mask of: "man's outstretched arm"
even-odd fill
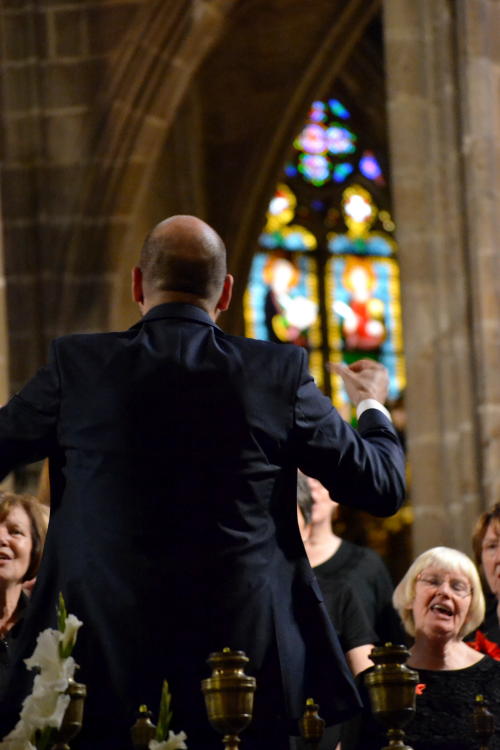
[[[56,422],[60,407],[58,378],[54,355],[52,349],[48,365],[41,368],[19,393],[14,395],[4,407],[0,408],[0,480],[18,466],[31,463],[45,458],[53,451],[56,441]]]
[[[395,430],[383,404],[387,394],[388,376],[385,366],[372,360],[361,360],[349,366],[341,365],[331,366],[343,379],[349,396],[360,412],[357,430],[345,422],[330,402],[317,388],[307,370],[304,352],[302,377],[298,388],[295,409],[295,449],[297,463],[304,473],[317,479],[326,486],[336,501],[364,510],[378,516],[389,516],[397,511],[405,498],[405,458]]]

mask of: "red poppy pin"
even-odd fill
[[[480,630],[477,630],[473,641],[467,642],[467,645],[476,650],[487,655],[496,660],[500,660],[500,646],[486,637]]]

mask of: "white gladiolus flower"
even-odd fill
[[[62,648],[64,654],[70,653],[75,643],[78,631],[83,624],[74,614],[69,614],[65,621],[65,629],[62,638]]]
[[[27,726],[21,718],[14,728],[4,739],[0,744],[0,748],[3,750],[30,750],[32,746],[30,740],[32,730],[31,727]]]
[[[42,683],[39,683],[32,693],[24,702],[20,717],[23,722],[34,730],[49,727],[60,728],[67,707],[70,701],[70,696],[46,686],[42,689]]]
[[[25,660],[26,668],[40,670],[34,679],[32,693],[25,698],[17,725],[0,743],[0,750],[37,750],[35,743],[36,733],[51,728],[60,729],[65,713],[71,699],[66,693],[70,681],[73,677],[77,665],[70,654],[75,643],[77,634],[82,622],[72,614],[65,616],[63,632],[49,628],[40,633],[32,656]],[[183,745],[172,745],[168,748],[186,747]]]
[[[6,737],[0,744],[0,748],[3,750],[36,750],[35,746],[24,736],[22,737],[16,737],[10,738]]]
[[[38,689],[44,690],[51,688],[62,693],[67,688],[69,679],[74,676],[76,665],[72,656],[61,660],[60,653],[60,646],[63,636],[58,630],[46,629],[38,637],[35,649],[31,657],[24,661],[28,669],[39,668],[41,673],[35,678],[34,691]],[[76,639],[76,633],[81,624],[75,617],[76,624],[71,623],[71,633],[68,637],[68,641]],[[75,616],[70,615],[67,620]]]
[[[163,741],[151,740],[149,743],[149,750],[187,750],[187,745],[184,743],[187,738],[186,734],[182,731],[176,734],[170,730],[169,733],[168,739]]]
[[[51,664],[49,668],[43,670],[35,677],[33,685],[33,695],[43,694],[48,691],[57,692],[64,692],[67,688],[70,680],[74,675],[76,664],[72,656],[68,658]]]
[[[34,652],[30,658],[24,661],[28,669],[38,668],[48,676],[54,671],[59,674],[60,668],[60,659],[59,648],[61,640],[61,632],[50,628],[41,632],[38,637]]]

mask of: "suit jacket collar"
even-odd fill
[[[206,311],[197,306],[185,303],[163,303],[152,308],[146,313],[140,321],[131,327],[132,329],[139,328],[143,323],[156,320],[176,318],[200,323],[211,326],[218,329],[219,328]]]

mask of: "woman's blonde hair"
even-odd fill
[[[458,635],[461,639],[470,632],[476,629],[483,620],[485,611],[485,603],[479,576],[476,566],[466,554],[454,549],[440,546],[429,549],[418,556],[412,564],[394,591],[393,598],[393,604],[400,616],[407,632],[411,635],[415,636],[415,626],[412,608],[418,576],[428,567],[433,566],[451,573],[460,573],[467,577],[472,587],[471,599],[467,617]]]

